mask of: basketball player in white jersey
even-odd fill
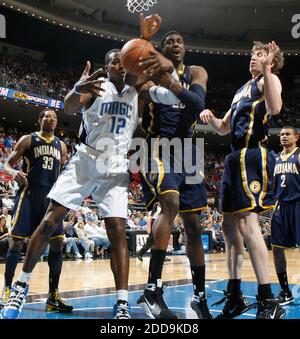
[[[108,236],[111,244],[111,266],[115,281],[117,302],[114,307],[113,315],[114,319],[130,319],[128,300],[129,257],[125,229],[125,221],[127,214],[129,176],[127,155],[131,142],[133,133],[138,123],[138,94],[136,89],[124,83],[124,70],[120,58],[120,50],[113,49],[106,54],[105,62],[108,79],[98,78],[102,70],[89,75],[91,66],[88,61],[80,80],[75,84],[74,89],[65,97],[65,113],[72,114],[80,109],[82,113],[82,122],[80,132],[81,143],[77,148],[77,152],[59,178],[48,195],[51,201],[47,212],[31,239],[22,271],[18,281],[14,284],[8,304],[9,308],[5,310],[6,318],[17,318],[21,311],[27,295],[30,276],[40,256],[44,251],[48,243],[49,238],[63,221],[69,209],[75,210],[79,208],[84,198],[91,195],[104,217]],[[142,35],[149,38],[159,30],[160,22],[156,15],[145,18],[141,24]],[[157,25],[152,24],[157,20]]]

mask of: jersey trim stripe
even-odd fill
[[[21,194],[20,197],[17,208],[15,215],[13,219],[12,225],[13,225],[11,232],[13,231],[13,228],[16,224],[18,220],[19,215],[22,203],[26,192],[29,186],[30,185],[25,185]]]
[[[260,147],[261,154],[262,158],[262,163],[263,179],[263,183],[262,190],[259,197],[259,204],[262,208],[263,206],[264,200],[267,190],[268,179],[267,170],[267,153],[265,148],[264,147]]]
[[[44,137],[38,132],[36,132],[36,134],[39,138],[43,140],[47,143],[52,143],[54,141],[55,137],[54,135],[49,139],[48,139]]]
[[[250,119],[248,127],[248,129],[246,137],[246,148],[248,148],[249,147],[249,143],[253,130],[254,123],[255,111],[256,106],[264,100],[265,98],[263,95],[262,97],[253,103],[251,108]]]
[[[246,168],[245,159],[247,148],[243,148],[241,151],[240,156],[240,165],[241,169],[242,181],[243,188],[246,194],[250,200],[251,202],[251,209],[253,209],[256,207],[256,203],[255,198],[252,193],[248,185],[248,181],[247,177]]]

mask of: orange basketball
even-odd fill
[[[151,55],[150,52],[155,50],[153,45],[149,41],[142,39],[132,39],[126,43],[123,47],[121,51],[121,60],[125,70],[129,73],[135,75],[141,75],[143,71],[138,64],[139,64],[139,57],[147,57]]]

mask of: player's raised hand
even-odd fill
[[[27,174],[21,171],[17,171],[15,177],[14,175],[14,179],[19,185],[23,186],[21,185],[26,185],[28,184],[27,175]]]
[[[103,93],[100,93],[105,91],[101,86],[102,83],[104,83],[104,80],[99,78],[103,72],[103,69],[101,68],[97,70],[93,73],[90,76],[91,64],[88,60],[85,68],[78,82],[76,83],[75,88],[76,93],[83,94],[90,94],[94,96],[101,96],[102,94]]]
[[[263,60],[262,59],[262,64],[263,68],[271,68],[273,63],[275,54],[278,52],[279,48],[275,42],[273,40],[272,42],[268,44],[268,53],[267,57]]]
[[[151,76],[155,73],[167,72],[172,73],[174,69],[175,69],[173,64],[170,60],[165,57],[160,53],[156,51],[150,51],[151,56],[144,58],[140,58],[139,66],[143,69],[145,74],[149,74]]]
[[[203,110],[200,114],[200,119],[203,123],[207,124],[212,121],[212,120],[215,116],[214,115],[209,109],[207,109]]]
[[[148,16],[145,19],[143,13],[141,13],[140,16],[140,22],[141,38],[147,40],[148,40],[158,32],[161,26],[162,20],[162,18],[157,14],[152,15]]]

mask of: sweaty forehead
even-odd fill
[[[262,48],[257,48],[253,50],[252,53],[252,54],[256,54],[260,53],[267,54],[267,50]]]
[[[120,51],[116,52],[112,52],[109,56],[109,62],[110,62],[115,59],[118,58],[120,58]]]
[[[292,133],[293,135],[294,131],[294,130],[290,128],[286,128],[282,129],[280,133],[282,134],[287,133]]]
[[[45,113],[44,117],[49,116],[55,116],[56,118],[56,112],[51,110],[49,110]]]
[[[183,37],[179,34],[174,34],[176,33],[172,34],[168,36],[165,38],[165,42],[172,39],[172,40],[176,40],[179,39],[183,41]]]

